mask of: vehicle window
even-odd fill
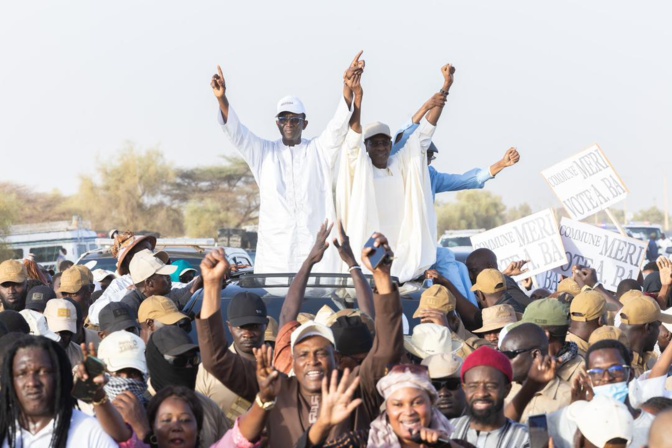
[[[442,246],[450,248],[450,247],[471,246],[471,242],[470,238],[465,236],[466,237],[454,237],[444,238],[441,242]]]
[[[94,243],[89,243],[88,248],[89,251],[98,249],[98,246]]]
[[[87,250],[87,245],[85,244],[78,244],[76,245],[77,255],[80,255],[86,252]]]
[[[13,254],[11,258],[16,259],[20,259],[24,258],[24,253],[23,249],[19,248],[15,249],[11,249],[11,250]]]
[[[636,238],[644,240],[648,240],[651,234],[655,232],[656,239],[660,239],[662,235],[660,229],[653,227],[634,227],[628,226],[627,228],[633,235]]]
[[[30,249],[30,253],[34,254],[35,261],[38,263],[53,263],[57,259],[61,246],[50,246],[46,247],[35,247]]]

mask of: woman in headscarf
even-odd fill
[[[323,398],[318,421],[312,425],[300,440],[296,447],[338,447],[342,446],[376,448],[416,448],[428,444],[439,447],[462,446],[448,440],[454,429],[446,417],[433,407],[439,397],[432,384],[426,366],[410,365],[398,365],[391,369],[389,373],[378,382],[377,389],[384,399],[383,411],[371,424],[370,429],[347,433],[335,440],[325,441],[330,429],[345,419],[360,402],[352,399],[351,386],[346,391],[344,383],[336,386],[334,378],[329,386],[323,381]]]

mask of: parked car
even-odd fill
[[[469,254],[474,250],[470,239],[472,236],[485,231],[485,229],[468,229],[466,230],[450,230],[446,231],[441,236],[438,242],[440,246],[450,249],[455,255],[456,260],[464,263]]]

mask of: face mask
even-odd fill
[[[629,391],[627,382],[621,382],[617,383],[609,384],[598,386],[594,386],[593,389],[595,396],[605,396],[614,399],[623,403],[628,396]]]
[[[111,376],[108,383],[104,387],[105,390],[110,400],[112,401],[120,394],[125,391],[130,391],[145,405],[147,401],[144,395],[148,387],[146,382],[134,379]]]

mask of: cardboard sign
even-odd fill
[[[541,172],[544,177],[571,217],[577,221],[598,212],[622,200],[627,196],[628,190],[598,145],[593,145],[587,149]]]
[[[568,261],[565,265],[555,269],[556,272],[566,276],[572,276],[572,265],[587,266],[596,269],[598,279],[607,290],[615,291],[619,283],[624,279],[631,278],[636,279],[640,268],[646,256],[647,242],[628,237],[588,224],[565,218],[561,218],[560,233]]]
[[[561,277],[558,273],[553,270],[537,274],[536,277],[536,288],[542,288],[547,290],[553,292],[557,291],[560,280],[561,282]]]
[[[512,261],[525,260],[530,261],[524,266],[529,270],[521,275],[513,278],[517,281],[524,279],[567,263],[566,257],[559,234],[556,220],[552,208],[540,212],[471,237],[471,241],[474,249],[485,247],[493,251],[497,255],[499,271],[504,271]]]

